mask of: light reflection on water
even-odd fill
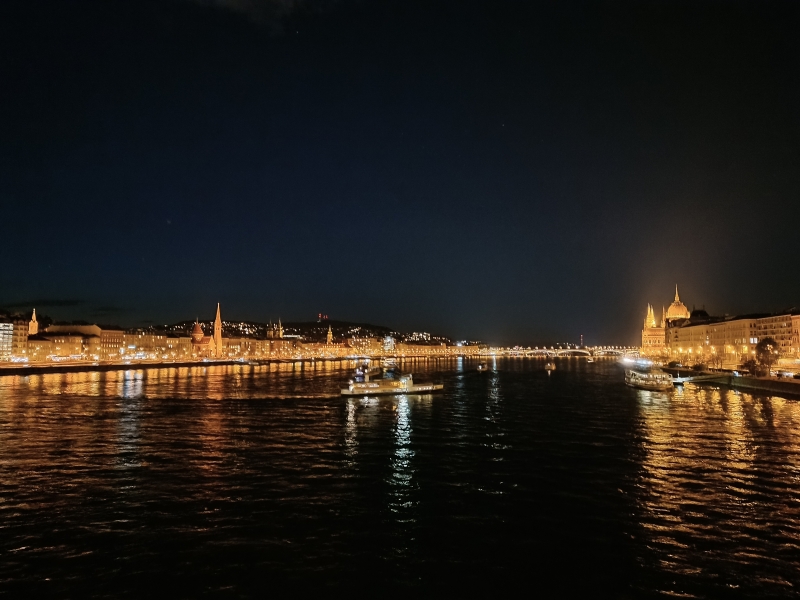
[[[342,399],[337,392],[354,365],[351,361],[167,368],[0,378],[0,593],[33,596],[46,576],[57,595],[137,596],[149,577],[170,577],[178,596],[195,596],[229,590],[249,596],[264,591],[256,573],[280,574],[297,585],[347,586],[383,584],[449,591],[462,585],[467,592],[489,584],[498,589],[534,580],[627,596],[744,597],[794,597],[800,560],[800,402],[693,385],[667,393],[626,389],[614,363],[561,359],[550,376],[540,360],[493,359],[490,372],[477,373],[477,360],[406,361],[406,369],[447,385],[442,395]],[[556,576],[565,568],[581,575],[567,581]]]
[[[797,402],[775,397],[759,397],[730,390],[688,386],[682,393],[664,394],[639,392],[643,428],[644,454],[640,487],[639,507],[650,550],[660,567],[684,578],[665,587],[664,593],[680,593],[701,597],[708,592],[695,581],[700,577],[716,581],[717,592],[741,588],[741,578],[757,578],[759,570],[772,591],[790,592],[797,583],[800,526],[800,413]]]
[[[412,507],[414,503],[411,499],[412,495],[412,489],[415,484],[413,480],[414,471],[412,463],[415,453],[411,446],[411,427],[410,410],[408,396],[402,395],[395,398],[395,409],[396,421],[394,429],[395,437],[395,448],[394,455],[391,459],[392,469],[391,475],[392,497],[389,504],[390,508],[397,516],[398,520],[404,520],[403,511]]]

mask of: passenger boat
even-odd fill
[[[545,364],[545,368],[547,371],[551,371],[556,369],[555,363],[553,362],[548,362]]]
[[[632,387],[646,390],[657,391],[666,391],[674,388],[673,377],[668,373],[656,368],[648,369],[642,369],[626,368],[625,373],[625,383]]]
[[[486,362],[482,362],[478,365],[477,369],[479,372],[483,372],[489,370],[488,364]]]
[[[361,396],[427,393],[443,390],[444,385],[431,383],[419,384],[414,384],[412,374],[401,374],[393,361],[384,361],[381,367],[370,366],[369,361],[365,361],[357,366],[353,378],[349,380],[347,388],[341,390],[341,396]]]

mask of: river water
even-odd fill
[[[690,384],[669,394],[638,391],[623,386],[621,369],[611,360],[560,359],[549,376],[541,360],[508,358],[489,363],[495,370],[479,374],[475,361],[458,359],[409,361],[402,365],[419,379],[444,382],[446,391],[435,395],[343,400],[337,392],[353,365],[346,362],[202,367],[0,377],[0,594],[18,597],[140,597],[154,594],[181,597],[247,597],[319,591],[368,595],[525,593],[547,597],[578,592],[597,597],[786,598],[800,595],[800,402]]]

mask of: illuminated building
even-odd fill
[[[51,340],[58,336],[72,335],[80,337],[82,346],[80,354],[84,358],[90,360],[101,360],[106,361],[119,359],[130,342],[126,340],[122,330],[102,329],[96,325],[51,325],[43,332],[38,335],[39,340]],[[44,351],[45,345],[37,344],[37,357]],[[64,357],[54,350],[54,357]],[[30,338],[29,340],[29,354],[30,352]]]
[[[29,333],[28,322],[22,319],[16,318],[12,319],[0,319],[0,361],[14,361],[27,360],[27,342]]]
[[[273,325],[271,320],[267,329],[266,336],[269,339],[284,339],[284,332],[280,318],[277,325]]]
[[[427,332],[414,332],[407,336],[405,341],[414,342],[431,342],[431,334]]]
[[[383,349],[382,341],[377,338],[359,337],[353,337],[348,339],[347,344],[358,354],[369,356],[378,355]]]
[[[52,359],[54,351],[54,344],[51,340],[43,338],[38,335],[28,337],[27,352],[29,362],[44,362]]]
[[[657,324],[652,305],[648,304],[646,318],[645,316],[642,332],[642,339],[641,352],[645,355],[652,355],[661,353],[664,349],[665,345],[665,322],[664,311],[662,307],[662,319]]]
[[[690,315],[689,311],[680,299],[677,286],[676,284],[674,300],[666,311],[662,308],[662,316],[660,322],[657,323],[652,305],[648,304],[647,311],[642,331],[642,337],[641,352],[645,355],[658,355],[665,352],[667,344],[667,329],[674,323],[678,322],[683,319],[688,319]]]
[[[682,361],[706,362],[715,360],[721,365],[733,367],[754,355],[756,345],[766,337],[773,338],[779,346],[781,356],[786,359],[800,358],[800,311],[788,311],[782,314],[768,315],[763,314],[738,316],[712,317],[703,311],[694,311],[690,318],[677,321],[667,327],[667,349],[670,355]]]
[[[102,329],[100,333],[100,360],[113,360],[118,359],[124,353],[125,341],[124,331],[120,330]]]
[[[37,323],[35,307],[32,312],[32,317],[29,323],[29,332],[28,330],[29,335],[36,335],[38,332],[38,321]]]
[[[217,358],[220,358],[222,355],[222,324],[220,314],[220,304],[218,303],[214,325],[213,333],[214,343],[214,353]]]
[[[11,359],[12,353],[12,343],[14,327],[13,323],[8,320],[0,320],[0,360],[7,361]]]
[[[215,357],[217,353],[214,340],[211,336],[206,336],[199,322],[196,322],[191,333],[192,349],[192,355],[196,358],[210,358]]]
[[[686,306],[680,301],[677,284],[676,284],[674,301],[670,305],[666,312],[665,319],[665,323],[667,323],[681,319],[686,319],[690,318],[690,314]]]
[[[486,347],[460,345],[448,346],[442,338],[433,338],[429,333],[417,333],[405,337],[405,343],[398,343],[397,333],[383,337],[370,334],[364,337],[354,337],[335,343],[331,324],[325,332],[323,327],[309,335],[325,334],[325,342],[303,343],[301,334],[285,333],[280,318],[275,326],[271,322],[262,339],[254,337],[260,326],[250,323],[224,323],[221,318],[221,306],[218,302],[211,335],[206,335],[203,324],[196,320],[189,335],[183,335],[185,324],[136,330],[105,329],[97,325],[80,324],[52,325],[40,332],[34,311],[30,320],[7,320],[0,324],[0,360],[23,360],[31,362],[78,361],[129,363],[136,361],[176,361],[247,358],[256,360],[263,359],[344,358],[356,355],[373,357],[386,356],[462,356],[466,354],[478,354]],[[223,328],[241,333],[236,337],[223,337]],[[362,327],[355,327],[350,333],[360,331]],[[419,344],[408,343],[419,339]],[[440,340],[440,344],[430,342]]]
[[[29,322],[22,319],[14,319],[13,322],[12,345],[12,358],[21,359],[26,358],[27,354],[27,343],[29,332]]]
[[[169,359],[176,360],[189,360],[192,356],[192,338],[190,337],[169,335],[164,339],[165,347],[165,354]]]

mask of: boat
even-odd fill
[[[632,368],[625,368],[625,383],[629,386],[640,389],[654,391],[666,391],[674,388],[674,384],[673,379],[671,375],[657,368],[642,369]]]
[[[548,362],[545,364],[545,368],[547,371],[551,371],[556,369],[555,363],[553,362]]]
[[[341,396],[358,396],[391,395],[417,393],[426,393],[443,390],[444,385],[440,384],[429,383],[419,384],[414,384],[412,374],[402,374],[393,361],[384,361],[380,367],[370,365],[368,360],[357,365],[353,378],[349,380],[347,388],[341,390]]]
[[[477,366],[477,370],[480,372],[484,372],[488,370],[489,370],[488,364],[486,362],[482,362]]]
[[[587,363],[591,363],[595,362],[595,359],[592,357],[588,357],[587,359]]]

